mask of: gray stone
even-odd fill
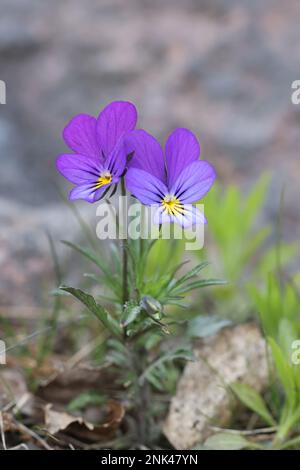
[[[214,422],[224,428],[230,421],[236,408],[231,395],[226,387],[237,380],[253,387],[259,392],[263,391],[268,383],[268,370],[266,356],[266,344],[255,324],[246,324],[223,330],[216,335],[198,343],[194,350],[196,361],[187,364],[178,385],[177,391],[171,402],[170,409],[164,427],[164,433],[176,450],[191,449],[196,445],[201,443],[214,432],[212,428]]]

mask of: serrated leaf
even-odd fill
[[[72,288],[73,287],[62,286],[60,289],[69,293],[79,300],[87,307],[89,311],[95,315],[110,332],[117,336],[121,336],[121,331],[120,327],[118,323],[105,308],[98,304],[96,302],[93,296],[84,292],[80,289]]]

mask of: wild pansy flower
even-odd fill
[[[170,135],[165,145],[165,157],[162,149],[158,141],[144,130],[136,130],[130,133],[126,138],[127,153],[135,152],[130,164],[125,179],[128,190],[145,205],[156,206],[157,210],[154,215],[154,223],[158,224],[175,222],[185,228],[197,223],[206,223],[205,217],[192,203],[198,201],[209,191],[216,177],[215,170],[207,161],[199,160],[200,148],[198,141],[194,134],[187,129],[179,128]]]
[[[76,115],[65,128],[63,134],[64,141],[74,153],[61,155],[57,158],[56,165],[59,172],[72,183],[76,185],[71,191],[69,196],[70,200],[83,199],[91,203],[99,200],[110,185],[118,183],[125,170],[126,164],[126,152],[123,139],[127,132],[132,131],[135,127],[137,119],[137,111],[133,104],[123,101],[115,101],[104,108],[97,118],[84,114]]]

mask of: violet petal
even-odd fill
[[[137,119],[137,112],[135,107],[132,103],[124,101],[115,101],[106,106],[100,114],[97,120],[97,133],[101,148],[105,156],[108,157],[122,136],[126,133],[133,130],[135,127]]]
[[[87,156],[95,158],[101,158],[100,146],[97,139],[96,126],[96,119],[90,115],[84,114],[79,114],[71,119],[64,129],[63,133],[63,137],[67,145],[76,153]]]
[[[210,189],[216,177],[215,169],[206,161],[200,161],[200,160],[192,163],[183,170],[172,187],[170,192],[175,195],[182,203],[191,203],[200,200]]]
[[[167,141],[165,146],[168,180],[168,186],[170,189],[184,168],[194,161],[199,159],[200,152],[200,147],[196,137],[190,130],[183,128],[178,128],[172,132]]]
[[[130,168],[127,172],[125,179],[127,189],[144,204],[148,205],[157,204],[161,202],[161,201],[167,193],[167,189],[166,185],[155,176],[143,170],[135,168]]]

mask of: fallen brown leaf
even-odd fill
[[[77,416],[69,413],[63,410],[54,409],[52,404],[47,404],[45,407],[45,424],[47,429],[50,434],[54,435],[62,431],[86,442],[95,442],[112,437],[119,426],[125,414],[124,407],[116,401],[110,400],[104,407],[105,411],[103,421],[96,423],[86,420],[83,415]]]

